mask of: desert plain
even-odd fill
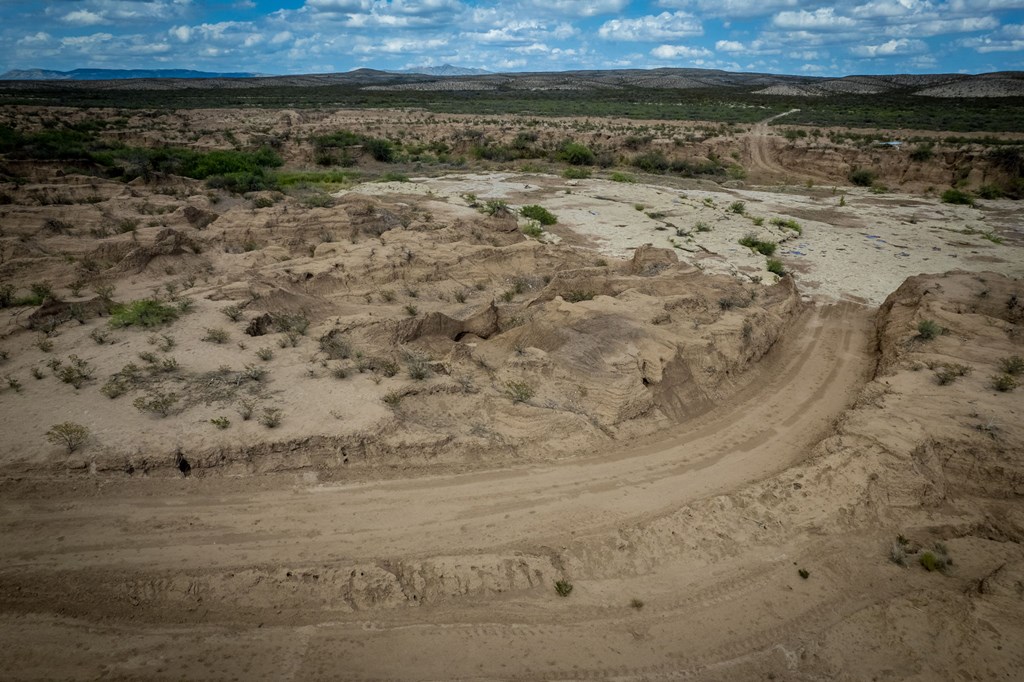
[[[1020,182],[1020,148],[979,138],[886,146],[890,132],[824,130],[789,136],[777,113],[751,125],[360,109],[84,109],[20,104],[2,107],[0,275],[5,289],[0,321],[0,677],[5,679],[374,680],[842,680],[1019,679],[1024,669],[1024,400],[1024,215],[1018,202],[990,188]]]

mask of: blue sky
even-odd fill
[[[1024,0],[855,0],[837,5],[803,0],[514,0],[506,3],[487,0],[0,0],[0,68],[188,68],[212,71],[251,71],[270,74],[340,72],[362,67],[399,69],[447,63],[496,71],[541,71],[574,69],[688,67],[830,76],[852,74],[962,72],[1024,70]]]

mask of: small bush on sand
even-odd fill
[[[961,364],[953,363],[945,363],[935,374],[936,380],[939,385],[948,385],[954,383],[959,378],[967,375],[972,371],[970,367]]]
[[[924,569],[930,572],[934,571],[945,572],[953,565],[953,561],[949,555],[947,549],[943,543],[935,543],[932,549],[923,551],[919,557],[919,562]]]
[[[1007,374],[1015,376],[1024,374],[1024,357],[1017,355],[1013,355],[1001,359],[999,363],[1001,371]]]
[[[507,381],[505,393],[511,399],[513,403],[527,402],[535,395],[535,391],[533,387],[526,382],[518,381]]]
[[[996,390],[1002,392],[1008,392],[1012,391],[1018,387],[1019,383],[1017,379],[1013,375],[1004,373],[991,376],[992,387]]]
[[[786,272],[781,260],[774,258],[767,258],[766,269],[770,272],[780,277],[786,276]]]
[[[573,590],[573,584],[567,580],[559,580],[554,583],[556,593],[562,597],[568,597]]]
[[[229,339],[229,335],[226,330],[219,328],[207,328],[205,336],[201,340],[208,342],[219,344],[226,343]]]
[[[132,403],[139,411],[152,413],[162,418],[169,416],[174,410],[179,400],[177,394],[173,393],[153,392],[146,396],[141,396]]]
[[[558,222],[557,217],[545,208],[539,205],[527,205],[520,208],[520,213],[525,217],[535,220],[544,226],[553,225]]]
[[[68,453],[73,453],[84,445],[88,440],[90,433],[89,429],[83,425],[72,422],[64,422],[50,427],[46,434],[47,439],[53,444],[64,446]]]
[[[918,333],[917,338],[924,340],[931,340],[936,338],[943,333],[943,328],[937,324],[934,320],[927,319],[919,322],[917,329]]]
[[[282,411],[278,408],[265,408],[260,416],[258,420],[260,424],[268,428],[275,428],[279,426],[282,420]]]
[[[968,193],[955,188],[951,188],[943,192],[941,196],[941,201],[948,204],[975,206],[975,199]]]
[[[770,257],[774,255],[777,248],[777,243],[769,241],[762,241],[754,234],[748,234],[739,240],[740,244],[752,249],[765,256]]]
[[[179,309],[151,299],[142,299],[125,304],[120,304],[113,307],[110,322],[111,326],[118,327],[138,326],[146,328],[155,327],[174,321],[179,316]]]

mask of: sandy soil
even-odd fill
[[[2,372],[12,380],[0,394],[0,668],[5,679],[398,679],[845,680],[1016,679],[1022,666],[1024,583],[1024,432],[1020,394],[1003,373],[1024,351],[1024,262],[1019,208],[1007,200],[960,208],[910,194],[645,179],[630,183],[481,168],[397,182],[353,183],[312,207],[302,194],[231,196],[179,177],[127,184],[23,163],[23,183],[7,186],[0,271],[21,296],[45,277],[57,295],[42,305],[0,310]],[[110,328],[103,284],[116,302],[149,297],[184,309],[175,321],[153,329]],[[88,443],[71,454],[45,439],[46,429],[63,420],[89,425]],[[516,208],[540,204],[559,217],[538,239],[524,236]],[[787,168],[765,127],[749,135],[767,175]],[[773,243],[789,276],[771,274],[765,256],[737,243],[748,234]],[[176,395],[166,417],[135,407],[137,398]],[[76,356],[88,370],[78,388],[59,379]],[[254,112],[253,127],[280,123],[280,112]],[[511,209],[486,216],[479,204],[502,199]],[[270,428],[259,418],[276,408],[282,421]]]

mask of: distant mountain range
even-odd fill
[[[216,78],[254,78],[262,74],[245,72],[223,73],[206,72],[184,69],[77,69],[70,71],[62,71],[39,69],[28,69],[26,70],[10,70],[0,76],[0,80],[35,80],[56,81],[79,80],[112,80],[166,78],[189,79]]]
[[[200,79],[223,78],[255,78],[265,74],[246,72],[209,72],[184,69],[77,69],[69,71],[63,71],[40,69],[14,69],[0,75],[0,80],[65,81],[81,81],[137,79]],[[385,71],[392,74],[414,74],[443,77],[486,75],[492,73],[482,69],[459,67],[448,64],[438,66],[428,66],[402,70]]]
[[[213,73],[185,70],[125,70],[79,69],[67,72],[38,70],[10,71],[0,77],[2,90],[132,90],[243,89],[267,87],[297,87],[342,86],[366,90],[391,91],[486,92],[642,89],[729,91],[765,95],[807,97],[909,95],[950,98],[1005,97],[1024,97],[1024,72],[999,72],[979,74],[929,74],[857,75],[841,77],[820,77],[683,68],[636,69],[518,73],[494,73],[444,64],[396,72],[363,68],[341,73],[272,76],[250,73]]]
[[[399,71],[388,71],[388,73],[405,74],[417,74],[442,77],[463,76],[486,75],[494,73],[486,70],[481,69],[462,67],[457,67],[449,64],[445,64],[440,66],[429,66],[412,68]]]

